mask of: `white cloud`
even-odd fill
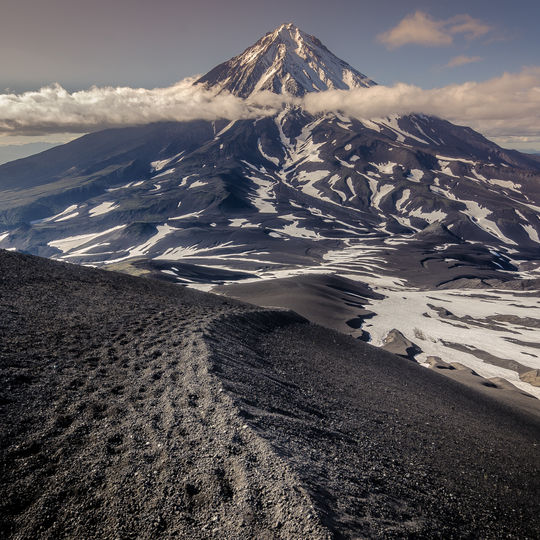
[[[59,86],[47,87],[38,91],[19,94],[0,94],[0,132],[14,136],[71,132],[84,133],[108,127],[143,124],[158,121],[214,120],[219,118],[240,119],[268,116],[276,113],[286,104],[298,105],[315,114],[330,111],[340,111],[359,118],[376,118],[395,114],[422,113],[441,117],[462,125],[470,126],[496,141],[530,142],[540,139],[540,67],[529,67],[516,74],[506,73],[499,77],[483,82],[470,82],[427,90],[412,85],[400,83],[393,86],[377,86],[346,91],[334,90],[309,94],[302,98],[287,98],[266,92],[246,100],[227,94],[217,95],[200,87],[193,87],[190,80],[183,81],[171,87],[151,90],[126,88],[94,88],[81,92],[70,93]]]
[[[536,136],[527,136],[523,137],[519,136],[502,136],[500,137],[496,136],[492,137],[492,140],[499,145],[505,148],[517,149],[523,152],[527,152],[540,153],[540,135]]]
[[[451,59],[446,66],[450,68],[478,62],[483,59],[479,56],[472,56],[460,55]]]
[[[250,118],[272,114],[281,106],[282,99],[274,94],[264,94],[245,100],[224,93],[217,95],[213,92],[192,84],[194,79],[187,79],[167,88],[147,89],[123,87],[93,87],[87,90],[70,93],[58,84],[19,94],[0,94],[0,132],[6,132],[29,135],[49,132],[85,132],[112,127],[171,120],[186,121],[197,119],[205,120]]]
[[[345,91],[331,91],[309,94],[304,99],[304,106],[313,113],[337,110],[356,117],[365,118],[383,117],[392,113],[407,114],[415,112],[438,116],[459,124],[470,126],[489,137],[507,137],[511,136],[524,137],[540,136],[540,67],[529,67],[516,74],[506,73],[499,77],[483,82],[469,82],[428,90],[416,86],[400,83],[391,87],[381,86]]]
[[[426,13],[421,11],[417,11],[401,20],[396,26],[385,32],[378,35],[377,39],[391,49],[397,48],[407,44],[416,44],[426,46],[447,46],[452,44],[456,35],[461,35],[468,39],[474,39],[486,34],[492,29],[489,25],[466,14],[459,15],[445,20],[435,20]]]
[[[462,34],[469,39],[475,39],[485,35],[492,30],[491,26],[466,14],[458,15],[446,21],[442,21],[447,30],[452,36],[455,35]]]

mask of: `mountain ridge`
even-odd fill
[[[0,530],[3,538],[259,538],[372,538],[409,537],[534,538],[540,521],[538,509],[539,417],[471,390],[434,372],[331,330],[315,326],[289,311],[259,308],[222,297],[155,281],[0,250],[0,296],[4,310],[0,330],[4,347],[0,359],[0,460],[4,482],[0,482]]]

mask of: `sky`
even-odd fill
[[[524,116],[521,123],[502,130],[507,117],[478,120],[470,106],[461,116],[448,112],[452,120],[468,124],[466,113],[471,115],[470,126],[489,130],[486,135],[502,145],[528,151],[540,151],[540,122],[534,113],[521,133],[528,110],[534,108],[540,87],[540,35],[538,29],[540,2],[529,0],[476,0],[447,2],[392,0],[323,0],[230,0],[226,1],[138,0],[2,0],[0,30],[0,146],[40,141],[59,142],[75,136],[45,129],[20,131],[17,127],[17,114],[26,114],[29,106],[26,93],[56,84],[65,92],[48,92],[30,100],[34,107],[37,99],[44,106],[71,99],[73,92],[106,87],[129,87],[135,89],[170,88],[183,79],[208,70],[242,51],[266,33],[284,22],[293,22],[304,31],[318,37],[332,52],[382,85],[394,87],[399,83],[427,90],[473,85],[476,92],[489,92],[487,81],[496,81],[502,107],[510,101],[528,102],[518,113]],[[517,91],[500,90],[512,82],[512,76],[521,85]],[[119,97],[106,102],[117,107]],[[492,116],[497,112],[498,104],[493,103]],[[88,102],[94,95],[85,94]]]

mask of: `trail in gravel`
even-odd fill
[[[264,440],[247,427],[216,378],[208,372],[208,352],[202,336],[208,321],[221,312],[248,311],[252,308],[172,286],[117,275],[60,266],[35,259],[4,256],[2,260],[1,321],[2,402],[2,466],[1,513],[3,534],[17,538],[173,538],[298,537],[305,534],[317,539],[329,536],[312,510],[312,503],[295,476]]]

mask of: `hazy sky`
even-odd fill
[[[430,87],[471,79],[484,79],[540,62],[540,2],[536,0],[478,0],[445,2],[394,0],[365,1],[361,0],[230,0],[224,1],[136,0],[2,0],[0,23],[0,88],[21,91],[56,82],[71,90],[97,85],[164,86],[191,75],[208,71],[213,66],[239,53],[265,33],[282,23],[291,21],[305,31],[318,37],[336,54],[380,83],[388,84],[399,81]],[[437,21],[447,20],[459,14],[467,14],[492,28],[488,33],[476,39],[459,33],[448,46],[426,46],[411,44],[389,50],[376,36],[396,26],[406,15],[423,10]],[[461,55],[482,58],[477,62],[452,68],[445,68],[451,59]]]
[[[17,94],[55,83],[70,91],[97,86],[166,87],[188,76],[205,72],[215,65],[239,53],[267,32],[284,22],[291,21],[308,33],[316,35],[330,50],[379,83],[389,85],[401,82],[417,85],[426,89],[499,77],[505,72],[518,73],[523,67],[540,66],[540,2],[536,0],[477,0],[445,2],[394,0],[272,0],[185,1],[175,0],[1,0],[0,13],[0,92]]]

